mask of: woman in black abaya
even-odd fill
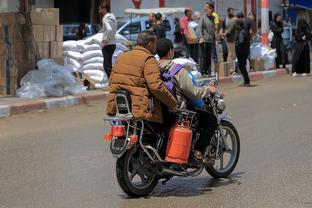
[[[274,20],[271,25],[271,29],[274,34],[271,44],[271,47],[276,50],[277,55],[276,60],[276,67],[279,68],[279,65],[283,65],[283,68],[285,68],[286,60],[286,50],[283,42],[282,33],[284,32],[284,28],[283,23],[281,19],[281,17],[279,13],[276,13],[274,16]]]
[[[311,37],[311,32],[309,28],[308,23],[303,19],[299,19],[297,27],[295,34],[296,43],[294,45],[294,50],[292,64],[292,70],[294,77],[298,74],[302,74],[304,77],[306,74],[310,74],[310,57],[309,44],[308,42]]]

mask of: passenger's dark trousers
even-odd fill
[[[211,140],[214,135],[216,130],[217,130],[218,126],[217,118],[216,117],[213,113],[206,111],[198,109],[195,109],[197,117],[199,120],[199,127],[196,129],[199,131],[200,135],[199,139],[195,145],[195,150],[201,151],[203,154],[205,151],[207,146],[209,145]]]
[[[211,73],[211,54],[212,48],[211,50],[212,44],[213,43],[204,43],[200,44],[200,45],[202,53],[202,57],[201,70],[202,70],[201,72],[202,74],[206,74],[210,75]]]
[[[211,49],[212,57],[212,58],[214,62],[214,64],[218,64],[219,63],[218,60],[217,50],[216,45],[216,41],[213,41]]]
[[[244,83],[246,84],[250,84],[250,80],[249,77],[246,67],[248,57],[239,55],[240,54],[237,54],[239,69],[241,72],[244,78]]]
[[[103,56],[104,60],[103,67],[106,73],[108,78],[110,77],[112,69],[112,57],[114,52],[116,48],[116,45],[106,45],[108,46],[104,46],[102,49]]]

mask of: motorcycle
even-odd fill
[[[204,169],[214,178],[226,178],[232,173],[238,162],[240,151],[240,142],[239,135],[235,127],[230,121],[230,117],[223,113],[226,107],[223,99],[224,95],[218,90],[215,94],[205,99],[205,109],[213,113],[218,119],[218,127],[205,152],[205,157],[214,162],[211,166],[204,165],[203,163],[198,161],[192,153],[194,149],[195,144],[199,137],[199,133],[195,131],[198,124],[196,120],[196,113],[192,111],[179,109],[174,112],[176,116],[175,128],[171,128],[167,145],[165,141],[167,137],[160,132],[154,132],[147,122],[139,119],[135,119],[131,113],[131,100],[128,91],[119,91],[116,93],[115,102],[117,112],[115,117],[105,117],[104,121],[109,121],[111,125],[110,133],[105,134],[104,139],[110,142],[110,149],[114,157],[117,158],[116,165],[116,172],[117,180],[122,190],[131,197],[142,197],[148,195],[156,186],[161,179],[164,184],[174,176],[187,177],[194,177],[200,175]],[[217,87],[218,78],[217,74],[215,79],[211,82]],[[167,153],[162,153],[165,147]]]

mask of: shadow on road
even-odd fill
[[[222,179],[217,179],[205,177],[187,178],[180,177],[176,177],[169,181],[166,185],[162,185],[160,181],[159,185],[155,189],[149,196],[145,197],[145,199],[161,197],[168,197],[172,196],[177,197],[190,197],[203,195],[209,192],[213,191],[214,188],[231,185],[240,185],[241,183],[238,179],[246,172],[237,172],[230,175],[230,177]],[[126,200],[130,198],[125,195],[119,195]]]

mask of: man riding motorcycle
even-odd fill
[[[110,79],[109,92],[107,103],[107,114],[113,117],[116,113],[115,100],[117,90],[125,90],[130,93],[131,101],[131,111],[134,117],[140,119],[151,122],[151,124],[159,124],[163,123],[161,102],[170,109],[173,109],[178,105],[176,100],[167,89],[162,80],[157,60],[154,57],[156,49],[157,36],[151,31],[144,31],[139,35],[136,48],[133,50],[120,55],[117,59],[112,71]]]
[[[157,47],[156,52],[160,58],[159,64],[161,69],[161,73],[169,73],[168,79],[174,79],[171,81],[175,84],[173,92],[179,104],[179,108],[185,108],[188,101],[201,99],[207,97],[210,93],[212,94],[216,93],[216,88],[210,85],[202,87],[196,87],[193,83],[193,81],[189,74],[190,70],[180,65],[174,63],[172,60],[174,56],[174,49],[172,41],[168,39],[160,39],[157,43]],[[212,161],[207,160],[204,156],[205,150],[214,134],[218,124],[217,119],[215,115],[209,112],[193,106],[188,106],[188,108],[196,112],[197,112],[197,117],[199,121],[198,131],[200,132],[200,136],[198,141],[195,146],[194,154],[196,158],[202,160],[206,166],[210,166]]]

